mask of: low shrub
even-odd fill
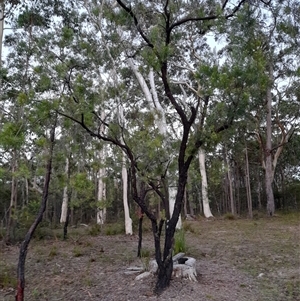
[[[175,256],[178,253],[182,252],[186,252],[187,251],[187,247],[185,237],[185,233],[184,229],[180,229],[175,232],[174,240],[175,239],[174,248],[173,252]]]
[[[125,228],[124,224],[115,223],[113,224],[107,224],[105,227],[105,234],[108,235],[113,235],[124,234],[125,232]]]
[[[237,217],[233,214],[228,212],[229,213],[224,214],[223,218],[227,220],[235,220],[236,218]]]

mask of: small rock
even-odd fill
[[[135,278],[136,281],[141,280],[150,276],[152,274],[149,272],[145,272],[139,275]]]

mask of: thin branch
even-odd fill
[[[168,29],[169,32],[171,32],[174,28],[179,26],[185,23],[195,21],[205,21],[214,20],[220,17],[222,15],[209,15],[211,16],[201,17],[192,17],[188,16],[171,25]],[[241,0],[238,5],[234,8],[230,14],[226,15],[225,14],[225,19],[228,19],[234,16],[235,13],[239,10],[243,3],[247,1],[248,0]],[[223,3],[222,10],[223,12],[225,8],[228,1],[225,1],[225,6]]]
[[[222,10],[224,10],[229,0],[225,0],[222,6]]]
[[[154,48],[154,46],[150,41],[142,30],[139,23],[137,18],[133,12],[131,8],[132,7],[127,7],[121,0],[117,0],[118,4],[131,16],[137,29],[141,36],[147,44],[149,47]]]

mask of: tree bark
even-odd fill
[[[63,191],[63,199],[62,203],[61,212],[60,223],[65,223],[67,219],[68,209],[68,185],[66,182],[66,184]],[[68,179],[69,171],[69,159],[67,156],[66,160],[65,171],[66,180]]]
[[[53,156],[53,152],[55,137],[55,131],[57,119],[57,115],[56,118],[55,123],[50,132],[50,146],[48,160],[46,166],[46,171],[42,199],[41,205],[37,216],[35,220],[29,229],[27,233],[23,242],[21,243],[19,257],[17,272],[17,277],[18,281],[17,288],[17,292],[15,298],[16,301],[24,301],[25,277],[25,262],[29,243],[38,225],[42,220],[44,211],[45,213],[46,206],[48,199],[49,186],[51,177],[52,165]]]
[[[165,259],[162,264],[158,266],[157,276],[158,280],[157,279],[155,290],[157,294],[160,294],[165,288],[169,286],[173,270],[173,262],[172,257]]]
[[[139,235],[138,246],[138,250],[137,255],[140,259],[141,257],[142,241],[142,235],[143,231],[142,227],[143,223],[144,214],[141,208],[139,206],[138,210],[139,226],[138,231]]]
[[[271,91],[273,83],[273,67],[270,62],[269,71],[269,77],[270,83],[267,89],[266,102],[266,136],[265,159],[265,185],[267,201],[267,213],[269,216],[273,216],[275,212],[275,206],[273,190],[272,184],[273,180],[273,176],[272,153],[272,95]]]
[[[143,76],[136,67],[132,58],[129,58],[128,61],[130,67],[134,73],[144,94],[149,106],[153,112],[155,120],[156,125],[160,134],[164,137],[166,137],[167,131],[167,124],[164,110],[159,100],[154,80],[154,73],[151,67],[149,72],[149,76],[150,89],[148,86]],[[168,192],[168,208],[171,217],[175,204],[175,200],[177,189],[175,183],[169,183]],[[182,223],[181,216],[179,216],[178,222],[176,226],[177,229],[181,229]],[[169,172],[167,177],[169,179]]]
[[[124,209],[125,227],[125,232],[128,236],[133,234],[132,224],[132,220],[130,217],[129,207],[128,202],[128,176],[126,164],[126,155],[122,149],[122,173],[123,193],[123,205]],[[123,110],[123,107],[119,106],[119,121],[122,127],[125,121]],[[122,137],[121,140],[122,144],[124,144],[124,141]],[[135,178],[134,182],[135,181],[134,185],[137,185],[136,180]],[[135,167],[134,165],[134,170],[131,171],[135,172]]]
[[[226,146],[225,147],[225,157],[227,168],[228,185],[229,187],[229,196],[231,212],[234,216],[236,214],[235,201],[234,203],[233,188],[232,181],[231,168],[230,163]]]
[[[99,169],[98,176],[98,186],[97,201],[101,203],[101,204],[97,209],[97,224],[99,225],[103,225],[105,222],[106,218],[106,214],[105,195],[106,197],[105,188],[105,184],[103,180],[103,179],[105,175],[105,169],[104,167],[100,167]],[[104,153],[102,149],[100,152],[99,158],[100,160],[104,160]]]
[[[104,180],[105,175],[106,171],[104,166],[99,167],[98,178],[98,189],[97,200],[101,205],[97,209],[97,224],[99,225],[103,225],[106,221],[106,203],[105,205],[106,197],[106,186]],[[102,146],[101,150],[99,152],[99,159],[101,162],[105,162],[106,157],[105,146]],[[106,130],[102,122],[100,125],[100,130],[102,133]],[[101,119],[103,120],[105,119],[105,115],[104,110],[101,114]]]
[[[208,188],[206,171],[205,162],[205,152],[203,148],[200,148],[198,152],[199,165],[201,177],[202,189],[201,188],[202,193],[203,213],[206,218],[213,217],[210,208],[208,196]]]
[[[126,165],[126,157],[124,153],[122,153],[122,171],[123,191],[123,204],[124,208],[125,224],[125,232],[126,234],[131,235],[133,234],[132,225],[132,219],[130,218],[128,202],[128,177]]]
[[[245,169],[246,177],[246,188],[247,196],[248,214],[250,219],[252,219],[253,218],[252,203],[251,189],[250,180],[249,166],[248,153],[247,145],[246,143],[245,152],[245,159],[246,171]]]

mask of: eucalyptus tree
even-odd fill
[[[74,115],[62,113],[81,125],[90,135],[117,145],[125,151],[130,162],[133,197],[151,221],[155,242],[156,260],[158,264],[158,278],[156,286],[156,291],[160,291],[169,285],[172,272],[172,249],[174,233],[182,205],[189,167],[203,141],[203,137],[197,131],[193,131],[193,125],[196,119],[202,96],[196,93],[186,98],[184,104],[173,78],[180,78],[188,82],[189,71],[180,69],[178,62],[183,62],[184,53],[180,43],[189,36],[191,28],[200,36],[206,33],[213,25],[212,21],[218,19],[228,19],[233,16],[245,1],[238,2],[236,6],[229,7],[229,0],[222,3],[209,3],[197,4],[198,9],[195,9],[195,3],[151,2],[133,2],[129,5],[121,0],[112,6],[109,2],[105,8],[107,13],[106,22],[102,24],[107,30],[113,29],[116,34],[109,37],[118,43],[118,49],[114,48],[115,54],[119,55],[117,60],[128,57],[134,57],[139,69],[148,72],[152,67],[158,80],[160,95],[165,111],[177,118],[176,130],[180,141],[175,140],[177,164],[177,191],[173,213],[166,216],[164,251],[161,251],[160,238],[164,220],[159,222],[139,195],[137,185],[137,175],[143,177],[148,185],[161,195],[161,190],[146,173],[148,167],[137,154],[139,150],[132,142],[132,138],[140,137],[139,144],[144,145],[144,149],[156,148],[156,154],[161,151],[161,138],[157,133],[150,114],[141,110],[140,119],[148,120],[148,129],[135,120],[135,126],[125,130],[124,124],[110,123],[102,119],[96,111]],[[91,114],[111,130],[106,134],[98,131],[88,124]],[[211,130],[217,133],[227,128],[233,120],[233,117]],[[129,105],[133,100],[126,98],[125,116],[129,118],[135,108]],[[158,161],[150,154],[144,157],[154,163]],[[99,7],[95,5],[93,13],[100,15]],[[119,90],[118,100],[120,101],[123,92]],[[151,138],[155,141],[150,143],[147,139]],[[201,49],[192,49],[199,52],[201,56]],[[121,48],[123,53],[118,53]]]
[[[248,116],[250,122],[256,124],[256,135],[261,147],[262,165],[265,171],[265,189],[267,200],[267,209],[268,215],[272,216],[275,210],[274,197],[272,184],[274,179],[274,174],[277,163],[284,146],[289,140],[297,126],[298,120],[299,105],[296,100],[295,84],[299,79],[298,71],[300,66],[295,59],[299,54],[299,34],[299,3],[295,1],[273,1],[268,8],[247,6],[241,11],[236,21],[236,27],[228,37],[230,41],[227,49],[228,55],[236,61],[244,61],[240,65],[245,71],[245,82],[248,86],[247,91],[247,97],[250,101]],[[250,133],[254,128],[249,128]]]
[[[32,21],[39,35],[30,32],[29,42],[34,40],[34,51],[36,67],[31,72],[39,81],[34,96],[41,98],[41,106],[47,106],[80,125],[93,137],[118,146],[126,155],[129,162],[132,197],[151,221],[154,238],[156,260],[158,264],[158,277],[155,290],[159,292],[169,285],[173,269],[172,252],[176,227],[182,207],[189,168],[200,147],[211,137],[225,130],[233,123],[236,111],[240,103],[228,98],[225,103],[217,105],[213,114],[208,114],[209,126],[204,133],[199,126],[202,118],[198,110],[207,99],[213,100],[213,91],[208,94],[201,89],[201,80],[205,69],[199,63],[204,55],[202,37],[220,23],[231,19],[246,1],[204,1],[200,4],[195,1],[147,1],[142,3],[133,0],[130,4],[124,1],[53,1],[48,0],[42,7],[35,7],[23,15],[23,19]],[[130,58],[134,59],[136,67],[145,79],[152,69],[158,99],[166,118],[166,133],[164,137],[160,131],[152,110],[144,99],[145,95],[127,63]],[[163,200],[166,217],[159,220],[145,200],[145,193],[141,193],[138,186],[139,180],[147,185],[145,191],[154,190]],[[169,212],[164,178],[170,170],[177,190],[173,212]],[[119,120],[115,113],[120,109],[124,110],[124,120]],[[163,251],[161,245],[161,235],[164,227],[165,234]],[[220,70],[212,70],[220,77]],[[190,64],[196,72],[191,71]],[[162,113],[156,112],[160,118]]]

